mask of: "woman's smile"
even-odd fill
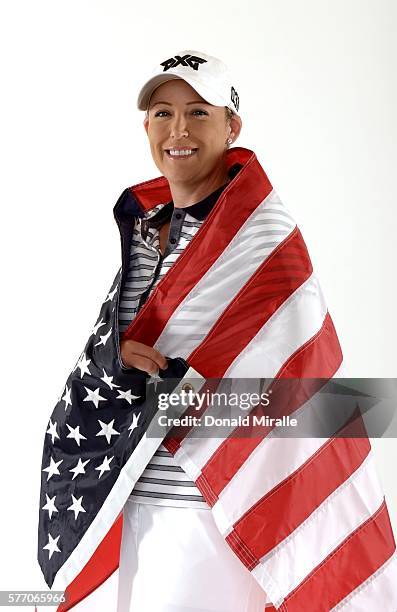
[[[167,157],[175,161],[185,160],[195,155],[198,150],[197,148],[191,149],[187,148],[187,149],[178,150],[166,149],[165,151],[167,155]]]

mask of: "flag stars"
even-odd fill
[[[114,290],[109,292],[106,299],[104,303],[106,303],[108,301],[112,301],[115,294],[117,290],[118,284],[119,283],[117,283],[114,289]]]
[[[132,394],[132,390],[130,389],[126,391],[119,390],[118,392],[119,394],[116,399],[123,399],[125,400],[131,405],[133,399],[136,399],[140,397]]]
[[[82,495],[78,500],[73,494],[71,496],[73,501],[72,505],[67,508],[67,510],[69,510],[74,511],[75,515],[74,518],[77,519],[79,513],[82,512],[86,512],[86,511],[82,506],[82,502],[80,501],[84,498],[83,497]]]
[[[91,335],[97,336],[96,335],[97,333],[99,328],[106,324],[106,323],[101,317],[101,320],[95,324],[95,325],[92,329]]]
[[[98,408],[99,402],[102,401],[107,401],[107,398],[100,396],[99,391],[99,387],[94,391],[93,391],[88,388],[84,386],[85,390],[87,391],[87,395],[84,399],[83,401],[89,401],[93,402],[96,408]]]
[[[87,438],[79,432],[80,427],[79,425],[74,428],[73,428],[68,424],[66,424],[69,429],[69,433],[66,438],[71,438],[75,440],[78,446],[80,447],[80,442],[81,438],[86,440]]]
[[[84,474],[86,473],[84,468],[88,463],[91,459],[87,459],[84,463],[80,457],[77,464],[74,468],[68,470],[73,473],[73,475],[72,480],[73,480],[80,474]]]
[[[49,559],[51,559],[53,553],[56,552],[61,552],[57,544],[58,541],[60,537],[60,535],[59,535],[55,538],[52,537],[51,534],[48,534],[49,538],[49,540],[47,544],[43,547],[43,550],[48,550],[49,552]]]
[[[111,381],[113,381],[113,376],[109,376],[106,372],[104,368],[103,369],[104,376],[100,378],[103,381],[108,385],[111,390],[113,390],[114,387],[120,387]]]
[[[62,459],[57,462],[54,461],[53,457],[51,457],[49,466],[48,466],[41,471],[43,471],[48,472],[47,481],[54,475],[60,475],[60,473],[58,469],[58,467],[63,460]]]
[[[101,464],[97,467],[95,469],[100,471],[100,473],[98,477],[98,479],[102,476],[105,471],[110,471],[110,463],[114,458],[114,456],[113,456],[108,459],[108,457],[106,456]]]
[[[140,416],[140,412],[139,414],[134,414],[133,417],[132,421],[128,429],[129,433],[129,438],[134,429],[138,427],[138,421]]]
[[[100,341],[93,346],[98,346],[102,344],[104,347],[106,344],[106,343],[110,336],[112,331],[112,327],[111,327],[106,335],[100,335]]]
[[[56,508],[54,500],[55,500],[56,496],[50,498],[47,493],[46,496],[46,503],[42,508],[42,510],[48,510],[49,513],[49,517],[51,520],[53,512],[58,512],[58,509]]]
[[[163,382],[163,380],[159,375],[158,373],[154,373],[156,374],[151,374],[151,375],[148,381],[147,380],[147,385],[149,385],[153,384],[154,391],[155,393],[157,389],[157,385],[161,382]]]
[[[55,437],[59,438],[59,436],[56,429],[57,427],[57,422],[54,422],[54,424],[50,418],[50,424],[48,430],[45,432],[51,436],[52,445],[54,442]]]
[[[71,388],[69,388],[66,384],[66,391],[62,398],[62,399],[65,403],[65,411],[67,410],[68,406],[68,405],[72,405],[71,396]]]
[[[85,353],[83,352],[81,357],[75,369],[78,368],[80,369],[80,377],[83,378],[84,374],[88,373],[86,374],[92,375],[88,367],[88,366],[91,362],[91,360],[87,358]]]
[[[115,420],[116,419],[113,419],[107,424],[98,419],[98,423],[99,422],[101,426],[101,430],[95,435],[98,436],[105,436],[107,440],[108,444],[110,444],[112,434],[113,435],[119,435],[121,434],[117,430],[113,429],[113,424]]]

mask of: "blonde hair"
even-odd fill
[[[225,107],[226,117],[226,119],[229,123],[230,121],[234,115],[235,114],[233,110],[228,107]]]

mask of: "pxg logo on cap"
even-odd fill
[[[196,55],[186,54],[182,56],[176,55],[160,63],[163,68],[163,73],[172,68],[176,68],[179,65],[192,68],[194,71],[198,71],[201,64],[207,63],[207,60],[203,58]],[[235,88],[231,85],[231,96],[230,98],[237,112],[238,112],[239,108],[239,97],[237,92]]]
[[[163,73],[171,68],[174,68],[180,64],[184,66],[190,66],[192,69],[197,71],[200,64],[208,62],[205,59],[195,56],[187,54],[182,57],[178,55],[174,57],[168,59],[159,64],[164,67],[163,69]]]

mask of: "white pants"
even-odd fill
[[[268,600],[266,594],[228,546],[216,526],[210,510],[143,504],[128,498],[123,511],[123,528],[120,555],[117,612],[263,612]]]

